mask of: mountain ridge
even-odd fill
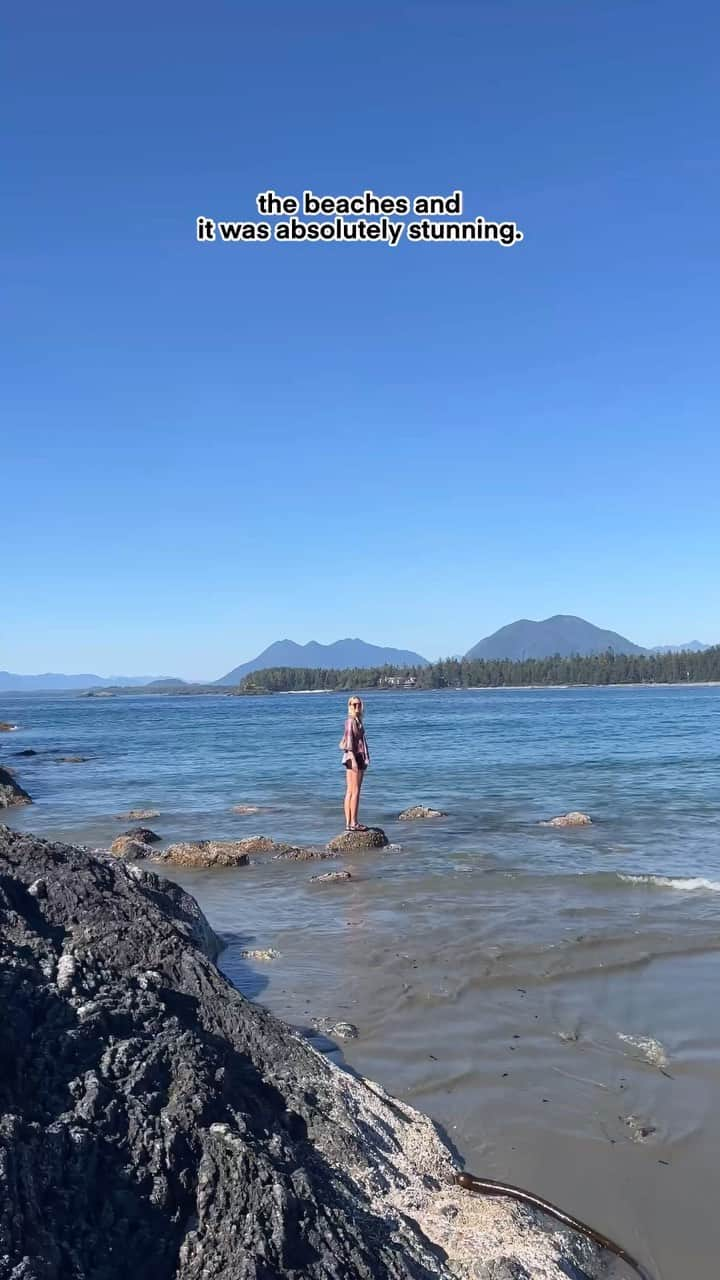
[[[610,649],[617,653],[642,654],[649,652],[616,632],[600,628],[575,615],[553,615],[543,620],[520,619],[501,628],[478,642],[464,655],[468,659],[493,659],[521,661],[527,659],[580,655],[585,656],[606,651]]]
[[[49,672],[38,674],[20,674],[0,670],[0,692],[21,692],[44,691],[80,690],[110,686],[127,687],[144,686],[161,678],[154,676],[112,676],[104,677],[93,674],[70,674]]]
[[[339,669],[359,668],[390,665],[411,667],[428,665],[428,660],[413,651],[373,645],[356,637],[343,639],[324,645],[316,641],[310,641],[303,645],[288,639],[275,642],[254,658],[236,667],[214,682],[218,685],[235,685],[253,671],[276,667],[297,667]]]
[[[0,693],[70,691],[148,687],[149,692],[171,691],[172,687],[202,684],[208,687],[238,685],[246,674],[269,667],[297,667],[340,669],[393,666],[410,668],[428,666],[428,660],[414,651],[370,644],[356,637],[339,640],[326,645],[313,640],[303,645],[287,638],[276,641],[255,657],[239,665],[218,679],[201,682],[184,680],[178,677],[136,676],[99,676],[95,674],[70,674],[50,672],[29,675],[0,671]],[[695,640],[678,645],[639,646],[618,633],[598,627],[575,615],[554,615],[543,620],[519,619],[483,638],[464,655],[467,659],[478,658],[521,660],[536,657],[587,655],[611,649],[618,653],[645,655],[704,651],[714,646]]]

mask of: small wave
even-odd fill
[[[651,1065],[661,1068],[667,1068],[668,1060],[665,1048],[660,1042],[649,1037],[635,1036],[618,1032],[618,1039],[636,1049],[641,1059]]]
[[[626,883],[653,885],[657,887],[666,888],[682,891],[695,891],[702,890],[710,892],[720,892],[720,882],[714,881],[700,877],[671,877],[655,875],[625,874],[618,873],[619,879]]]

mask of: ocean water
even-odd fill
[[[235,871],[176,872],[229,943],[220,963],[241,989],[314,1037],[316,1043],[439,1119],[474,1172],[509,1179],[561,1204],[641,1256],[659,1280],[714,1275],[720,1246],[713,1191],[720,1125],[720,687],[682,687],[370,693],[365,700],[372,765],[364,786],[361,819],[385,827],[391,848],[337,860],[353,872],[353,881],[322,887],[309,877],[336,864],[264,862]],[[0,761],[14,767],[35,804],[2,815],[11,826],[103,848],[127,824],[115,816],[139,806],[161,811],[150,824],[167,840],[265,834],[299,843],[323,843],[342,828],[343,775],[338,748],[346,698],[322,694],[240,699],[0,695],[0,719],[18,724],[17,732],[0,735]],[[572,808],[592,814],[592,827],[564,830],[543,827],[541,820]],[[417,802],[447,810],[447,818],[411,824],[397,822],[399,810]],[[358,1039],[339,1043],[328,1030],[340,1019],[358,1025]],[[248,961],[243,950],[276,950],[271,962]],[[244,818],[231,812],[237,804],[257,805],[261,812]],[[58,763],[58,756],[89,756],[85,763]]]

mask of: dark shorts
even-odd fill
[[[357,769],[360,772],[364,772],[367,767],[364,762],[356,759]],[[345,768],[352,771],[353,765],[353,761],[348,761],[343,762],[345,763]]]

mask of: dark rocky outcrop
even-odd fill
[[[0,767],[0,809],[18,805],[32,804],[32,798],[16,781],[11,771],[5,768]]]
[[[549,820],[542,821],[539,825],[554,827],[559,828],[585,826],[592,825],[592,820],[590,816],[581,812],[574,811],[566,814],[557,816]]]
[[[366,831],[345,831],[330,840],[326,846],[329,851],[339,853],[359,851],[386,847],[389,843],[384,831],[380,828],[371,828]]]
[[[398,815],[398,821],[409,821],[429,819],[448,816],[444,811],[443,811],[419,805],[408,808]]]
[[[216,960],[224,948],[224,943],[213,930],[194,897],[177,884],[132,863],[125,868],[126,875],[148,895],[165,909],[172,918],[176,927],[184,937],[196,944],[209,959]]]
[[[427,1280],[501,1274],[504,1261],[546,1280],[601,1276],[598,1256],[575,1238],[542,1232],[530,1211],[470,1195],[451,1182],[457,1164],[432,1122],[372,1084],[338,1069],[280,1022],[234,990],[199,946],[189,895],[141,869],[0,829],[0,1259],[2,1280],[208,1280]]]

